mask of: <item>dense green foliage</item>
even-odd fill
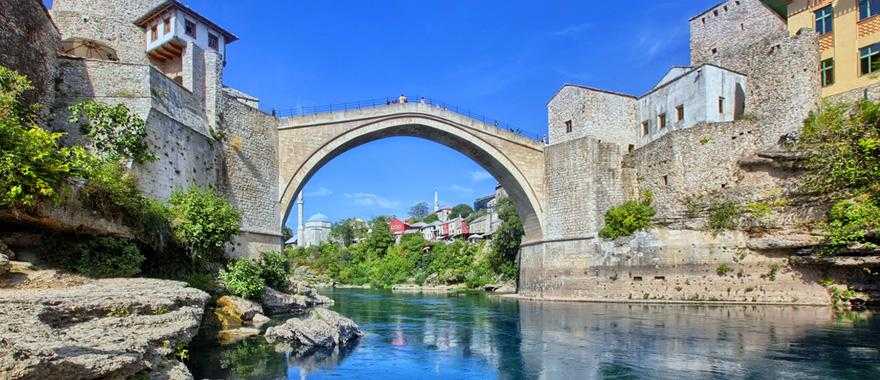
[[[502,223],[493,236],[492,241],[492,247],[495,252],[502,257],[507,259],[512,262],[519,250],[524,233],[524,229],[521,220],[518,215],[516,208],[512,201],[508,198],[500,198],[496,205],[498,216]]]
[[[262,254],[259,262],[260,274],[266,285],[275,289],[284,291],[287,287],[287,276],[290,270],[290,266],[287,258],[283,253],[276,251],[269,251]]]
[[[708,225],[710,230],[717,234],[725,230],[734,229],[740,216],[743,214],[743,210],[737,202],[729,201],[723,201],[710,205],[709,210]]]
[[[192,256],[200,260],[216,261],[225,246],[239,232],[241,217],[237,210],[227,201],[212,190],[193,186],[188,189],[175,191],[169,199],[172,231],[176,240],[189,249]]]
[[[115,161],[123,159],[141,163],[156,159],[145,140],[147,135],[146,124],[138,115],[134,114],[123,104],[113,106],[93,100],[86,100],[70,107],[70,114],[69,123],[74,124],[79,123],[81,131],[89,140],[95,151],[102,157]]]
[[[87,276],[97,278],[130,277],[141,273],[141,266],[145,259],[143,255],[135,244],[123,239],[104,237],[91,239],[74,245],[73,254],[72,269]]]
[[[824,104],[818,112],[813,112],[806,121],[797,147],[807,155],[807,169],[803,185],[806,190],[831,195],[838,200],[828,213],[828,220],[825,226],[826,241],[832,253],[853,244],[865,244],[876,247],[880,240],[880,173],[880,103],[865,100],[852,104],[842,103]]]
[[[466,204],[460,204],[453,207],[450,214],[450,218],[456,218],[460,217],[464,218],[468,218],[474,211],[472,207]]]
[[[649,192],[644,192],[641,199],[627,201],[620,205],[613,207],[606,212],[604,220],[605,224],[599,234],[602,238],[609,239],[616,239],[625,236],[631,235],[635,232],[650,227],[652,219],[657,211],[652,207],[653,195]]]
[[[232,262],[228,266],[226,270],[221,270],[219,277],[222,283],[230,294],[251,299],[256,299],[262,296],[266,286],[265,280],[262,277],[262,272],[259,264],[250,259],[244,258]]]
[[[808,190],[826,193],[852,192],[857,193],[867,191],[876,193],[880,191],[880,102],[863,101],[852,105],[844,103],[832,104],[824,104],[820,111],[812,113],[806,121],[798,144],[799,149],[807,153],[807,171],[804,183]]]
[[[346,219],[332,225],[330,235],[331,239],[345,246],[349,246],[355,242],[366,238],[368,231],[368,225],[359,219]]]
[[[828,243],[835,249],[842,248],[853,243],[862,243],[877,246],[880,242],[880,203],[877,199],[864,195],[840,201],[833,206],[829,213],[826,231]]]
[[[0,207],[19,208],[33,207],[44,201],[54,201],[58,199],[60,191],[66,187],[66,180],[72,170],[69,160],[73,153],[70,148],[61,147],[58,142],[63,134],[48,132],[36,124],[33,109],[23,104],[22,95],[33,88],[30,81],[25,77],[0,65]]]

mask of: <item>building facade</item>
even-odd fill
[[[312,216],[306,222],[303,229],[303,240],[300,246],[307,247],[314,246],[318,246],[329,240],[332,224],[329,219],[324,215],[319,213]]]
[[[793,36],[803,29],[813,29],[819,36],[819,48],[821,59],[819,69],[823,97],[832,96],[880,83],[880,16],[880,0],[793,0],[788,3],[788,29]]]

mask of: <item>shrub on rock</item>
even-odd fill
[[[249,259],[244,258],[235,261],[228,265],[228,269],[220,271],[220,280],[229,292],[234,295],[250,299],[258,299],[263,293],[266,287],[265,282],[261,276],[261,271],[259,267],[256,263]]]
[[[181,245],[189,248],[194,258],[209,261],[215,261],[219,257],[226,243],[230,242],[239,231],[241,218],[239,212],[225,199],[210,189],[195,186],[183,191],[175,191],[171,196],[169,201],[173,235]]]
[[[286,290],[288,281],[287,277],[290,270],[290,266],[287,257],[280,252],[274,251],[263,252],[259,262],[262,277],[267,285],[272,288]]]
[[[140,273],[142,264],[145,258],[136,245],[128,240],[108,237],[91,239],[76,246],[75,250],[78,257],[73,265],[76,271],[90,277],[101,278],[132,277]]]
[[[652,193],[645,191],[640,200],[633,200],[627,201],[620,205],[613,207],[606,212],[605,217],[605,224],[599,234],[602,238],[613,239],[631,235],[635,232],[650,227],[652,219],[657,212],[651,205],[653,198]]]

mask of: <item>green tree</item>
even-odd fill
[[[524,229],[514,204],[509,198],[501,198],[496,205],[499,218],[502,222],[498,229],[493,236],[492,243],[493,249],[503,257],[511,259],[517,256],[524,232]]]
[[[223,284],[231,294],[242,297],[252,299],[256,299],[262,296],[266,285],[264,280],[261,275],[261,271],[260,266],[251,259],[244,258],[236,260],[229,264],[226,270],[221,270],[219,277]]]
[[[367,237],[368,229],[367,225],[362,221],[357,219],[349,218],[336,223],[332,225],[330,235],[331,239],[340,243],[344,246],[348,246]]]
[[[293,237],[293,232],[291,228],[285,225],[282,229],[282,235],[283,239],[285,242],[289,240]]]
[[[417,221],[421,220],[430,214],[430,210],[429,205],[425,202],[421,202],[412,206],[409,211],[409,215],[411,219]]]
[[[422,222],[425,223],[429,224],[432,223],[439,221],[439,217],[436,213],[432,213],[423,219]]]
[[[237,210],[227,201],[212,190],[194,186],[186,190],[173,192],[169,200],[173,234],[177,241],[189,248],[191,253],[196,260],[214,261],[219,258],[224,246],[239,232],[241,217]]]
[[[73,149],[61,147],[58,142],[62,134],[45,131],[36,124],[34,108],[23,105],[22,95],[34,88],[25,76],[0,65],[0,207],[32,207],[43,201],[55,201],[66,184],[65,180],[73,172],[69,162],[73,154]]]
[[[364,242],[364,246],[368,254],[379,257],[383,256],[388,248],[394,243],[394,238],[390,230],[387,217],[377,217],[370,222],[370,230],[369,234]]]
[[[464,218],[468,218],[474,211],[472,207],[466,204],[461,204],[454,206],[449,217],[454,218],[460,217]]]
[[[147,132],[144,120],[132,112],[123,104],[113,106],[94,100],[85,100],[70,107],[69,123],[74,124],[80,123],[80,128],[84,135],[88,137],[96,152],[103,157],[113,160],[121,159],[132,160],[137,163],[144,163],[155,159],[146,141]]]

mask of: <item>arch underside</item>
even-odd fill
[[[471,131],[441,118],[425,117],[393,117],[369,121],[349,129],[319,147],[312,147],[313,151],[307,159],[288,178],[280,200],[283,213],[282,221],[287,220],[296,195],[319,169],[334,158],[356,147],[381,139],[400,136],[421,138],[444,145],[463,154],[477,163],[493,176],[507,192],[517,209],[522,221],[526,233],[522,242],[539,241],[543,236],[541,204],[527,178],[505,154]],[[306,127],[294,127],[307,129],[327,127],[319,125]],[[280,152],[289,149],[297,149],[297,147],[281,147]]]

